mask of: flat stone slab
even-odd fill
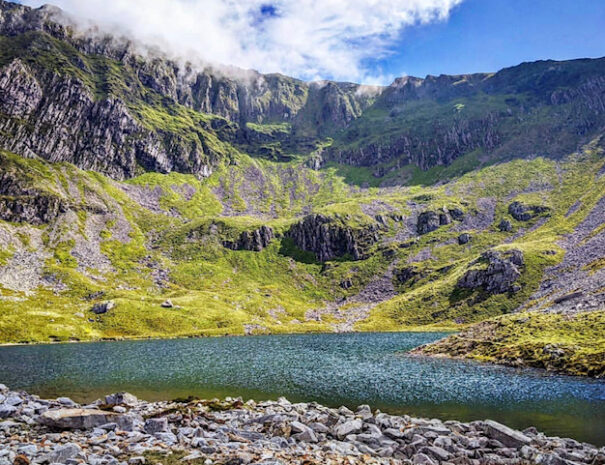
[[[133,425],[133,421],[132,417],[111,412],[93,409],[84,409],[74,408],[72,409],[66,409],[50,410],[43,413],[39,418],[39,422],[46,426],[57,429],[92,429],[110,423],[114,423],[124,430],[131,430]]]
[[[517,448],[530,444],[531,440],[528,436],[518,431],[512,429],[506,426],[491,420],[486,420],[485,424],[487,427],[487,435],[492,439],[498,440],[504,445],[508,447]]]

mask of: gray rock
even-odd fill
[[[531,438],[518,431],[512,429],[506,426],[491,420],[486,420],[485,423],[486,429],[486,433],[489,438],[496,439],[506,446],[516,448],[520,448],[531,443]]]
[[[60,404],[66,407],[77,407],[78,404],[68,397],[61,397],[57,398],[57,400]]]
[[[43,413],[38,420],[43,425],[56,429],[92,429],[108,423],[115,423],[122,429],[127,431],[132,429],[133,423],[133,418],[126,415],[120,415],[116,413],[92,409],[60,409],[56,410],[50,410]]]
[[[297,433],[292,436],[293,437],[299,441],[304,442],[310,443],[314,443],[318,442],[318,439],[314,431],[310,428],[306,427],[301,430],[301,431]],[[293,426],[293,430],[294,432],[294,428]]]
[[[437,465],[437,462],[424,453],[417,453],[419,454],[415,454],[412,458],[412,463],[415,465]]]
[[[68,460],[76,456],[81,452],[81,447],[77,444],[73,443],[69,443],[64,445],[56,447],[53,451],[46,455],[45,460],[52,463],[64,463]]]
[[[336,425],[333,430],[336,437],[342,440],[347,436],[351,434],[357,433],[361,431],[363,424],[360,419],[355,419]]]
[[[370,406],[366,405],[361,405],[356,409],[355,414],[365,421],[372,417],[373,415]]]
[[[168,445],[172,445],[177,443],[177,438],[173,433],[169,432],[158,432],[153,435],[157,438],[157,439]]]
[[[138,399],[133,395],[129,393],[125,392],[119,392],[117,393],[111,394],[105,397],[105,404],[110,407],[117,406],[124,406],[133,407],[137,405]]]
[[[98,303],[93,306],[91,310],[94,314],[104,314],[115,308],[115,302],[113,301],[108,301],[106,302]]]
[[[464,245],[468,243],[470,241],[471,237],[468,233],[463,233],[458,236],[458,244],[460,245]]]
[[[168,423],[167,418],[151,418],[146,420],[144,426],[144,431],[148,434],[154,434],[160,432],[164,432],[168,431]]]
[[[510,221],[508,220],[503,219],[499,224],[498,227],[499,230],[503,232],[508,232],[512,231],[512,225]]]
[[[0,418],[7,418],[12,416],[17,412],[17,408],[13,406],[9,405],[0,405]]]
[[[173,308],[174,306],[170,299],[168,299],[162,303],[161,306],[163,308]]]
[[[519,221],[528,221],[533,218],[549,211],[548,207],[536,205],[529,205],[529,206],[517,201],[515,201],[509,205],[508,210],[509,214],[514,218]]]

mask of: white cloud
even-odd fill
[[[270,72],[279,72],[308,79],[335,79],[378,83],[390,78],[367,68],[367,61],[387,55],[404,28],[411,25],[445,20],[453,8],[464,0],[123,0],[50,0],[55,4],[71,14],[84,19],[92,19],[105,29],[118,30],[123,34],[145,44],[159,47],[172,55]],[[37,0],[22,0],[26,5],[37,6],[45,2]]]

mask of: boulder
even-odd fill
[[[99,315],[100,314],[104,314],[115,308],[115,302],[113,301],[107,301],[105,302],[97,303],[92,307],[91,311],[95,314]]]
[[[78,444],[73,443],[69,443],[64,445],[58,446],[52,451],[46,455],[45,460],[50,463],[66,463],[67,460],[75,458],[82,450]]]
[[[168,431],[168,422],[166,418],[150,418],[145,421],[144,427],[144,431],[148,434],[153,434],[160,433]]]
[[[463,245],[468,243],[470,241],[471,237],[468,233],[463,233],[458,236],[458,241],[459,245]]]
[[[124,406],[133,407],[137,405],[138,401],[137,397],[129,393],[125,392],[120,392],[118,393],[110,394],[105,397],[105,404],[109,407],[120,406]]]
[[[520,432],[512,429],[506,426],[491,420],[485,420],[486,434],[489,438],[494,439],[511,448],[519,448],[531,444],[531,439],[527,436]]]
[[[440,215],[438,213],[431,211],[422,212],[418,217],[417,222],[417,230],[418,234],[423,235],[429,233],[438,229],[441,225]]]
[[[499,223],[498,228],[501,232],[508,232],[512,231],[512,225],[510,221],[505,219],[504,219]]]
[[[163,308],[173,308],[174,306],[170,299],[168,299],[162,303],[161,306]]]
[[[132,429],[133,421],[132,417],[111,412],[93,409],[66,409],[50,410],[41,414],[38,420],[40,423],[51,428],[64,430],[71,429],[92,429],[110,423],[115,423],[122,429],[127,431]]]
[[[319,442],[315,433],[311,428],[304,424],[294,420],[291,424],[291,432],[295,434],[291,436],[302,442],[307,442],[312,443]]]
[[[360,419],[355,419],[336,425],[333,430],[335,436],[339,439],[344,439],[347,435],[357,433],[361,431],[363,424]]]

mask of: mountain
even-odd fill
[[[605,59],[526,63],[491,74],[398,79],[386,88],[334,82],[309,83],[279,75],[178,62],[156,54],[142,53],[141,45],[97,31],[86,33],[55,7],[30,8],[2,1],[0,9],[0,342],[23,342],[322,331],[444,329],[462,332],[422,351],[544,367],[571,373],[599,376],[604,374],[605,274]]]

